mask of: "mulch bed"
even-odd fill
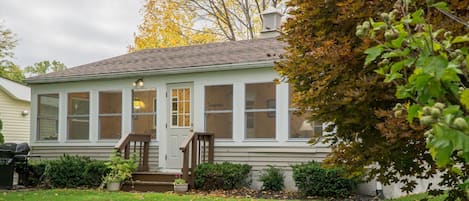
[[[309,197],[305,197],[301,195],[297,192],[281,191],[277,192],[269,191],[264,191],[256,190],[248,188],[240,188],[242,189],[228,190],[218,190],[210,191],[192,190],[189,194],[194,194],[216,196],[222,197],[245,198],[267,199],[290,200],[294,199],[299,200],[313,200],[311,199],[320,200],[326,200],[331,201],[340,200],[353,201],[358,200],[363,201],[376,200],[373,197],[360,195],[354,195],[347,198],[329,198]]]

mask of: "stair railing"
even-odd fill
[[[138,167],[137,171],[148,171],[149,169],[149,163],[148,165],[149,157],[149,146],[151,139],[151,135],[145,134],[139,134],[131,133],[126,136],[121,138],[114,148],[115,149],[126,159],[129,159],[131,153],[136,153],[138,157],[137,156],[138,162]]]
[[[185,139],[181,145],[180,148],[183,154],[182,178],[186,180],[191,188],[195,187],[194,186],[194,182],[195,176],[194,171],[198,164],[205,163],[213,163],[214,159],[214,133],[198,132],[191,132]]]

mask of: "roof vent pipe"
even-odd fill
[[[268,38],[275,37],[280,35],[279,32],[278,33],[281,23],[281,19],[283,15],[280,10],[272,7],[269,7],[261,13],[263,20],[263,25],[262,30],[260,36],[262,38]]]

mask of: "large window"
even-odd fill
[[[322,122],[316,121],[311,121],[306,118],[311,114],[307,112],[303,114],[299,114],[299,110],[294,106],[292,102],[294,91],[293,87],[290,84],[289,89],[289,139],[295,139],[310,138],[314,136],[317,137],[321,136],[323,131],[323,126]]]
[[[152,138],[156,138],[156,89],[150,89],[148,90],[133,90],[132,125],[132,132],[140,134],[147,134],[152,136]]]
[[[205,86],[205,125],[206,131],[214,133],[216,138],[232,138],[232,129],[233,121],[232,123],[233,105],[233,89],[232,85],[220,85],[216,86]]]
[[[68,93],[68,117],[67,115],[68,122],[68,139],[73,140],[85,140],[89,139],[89,111],[90,113],[89,104],[89,92],[83,92],[81,93]]]
[[[121,135],[121,131],[122,105],[122,92],[118,91],[108,91],[104,92],[99,92],[99,133],[100,139],[120,139]]]
[[[245,93],[245,114],[246,124],[245,122],[246,136],[248,138],[275,138],[276,134],[275,132],[276,108],[276,96],[275,91],[276,85],[272,82],[268,83],[264,83],[246,84]]]
[[[58,128],[59,98],[59,94],[47,94],[43,95],[38,95],[38,104],[37,127],[37,140],[57,140],[58,132]]]

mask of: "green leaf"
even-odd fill
[[[440,2],[430,5],[430,7],[438,8],[446,11],[449,11],[449,9],[446,2]]]
[[[420,9],[418,10],[413,13],[412,14],[412,24],[418,24],[425,23],[425,19],[422,17],[424,13],[423,9]]]
[[[410,51],[410,49],[408,48],[406,48],[402,50],[400,49],[396,49],[390,52],[383,54],[383,56],[381,57],[385,58],[402,57],[409,55]]]
[[[399,85],[401,86],[397,86],[396,95],[397,98],[400,99],[404,99],[412,96],[411,95],[411,94],[405,86]]]
[[[467,35],[463,35],[465,36],[458,36],[453,39],[451,43],[454,44],[456,43],[469,42],[469,36]]]
[[[384,50],[384,48],[379,45],[367,49],[364,53],[367,54],[366,61],[365,60],[365,65],[368,65],[376,59]]]
[[[448,65],[448,60],[439,54],[438,56],[436,56],[422,57],[417,60],[416,67],[418,68],[422,68],[425,73],[436,76],[437,79],[440,79],[444,73],[446,68]]]
[[[385,79],[384,82],[387,83],[391,82],[393,80],[398,79],[403,77],[402,74],[401,74],[397,72],[393,73],[387,74]]]
[[[469,89],[465,89],[461,94],[460,98],[460,102],[463,104],[466,109],[469,109]]]
[[[453,151],[453,147],[450,140],[448,138],[448,133],[452,132],[453,130],[443,126],[437,124],[433,126],[434,137],[433,135],[433,137],[427,145],[430,149],[430,153],[436,162],[439,167],[442,167],[446,165],[451,161],[450,157]]]
[[[410,123],[412,123],[414,119],[418,117],[418,112],[419,112],[421,108],[420,105],[414,104],[410,106],[408,110],[407,121]]]

